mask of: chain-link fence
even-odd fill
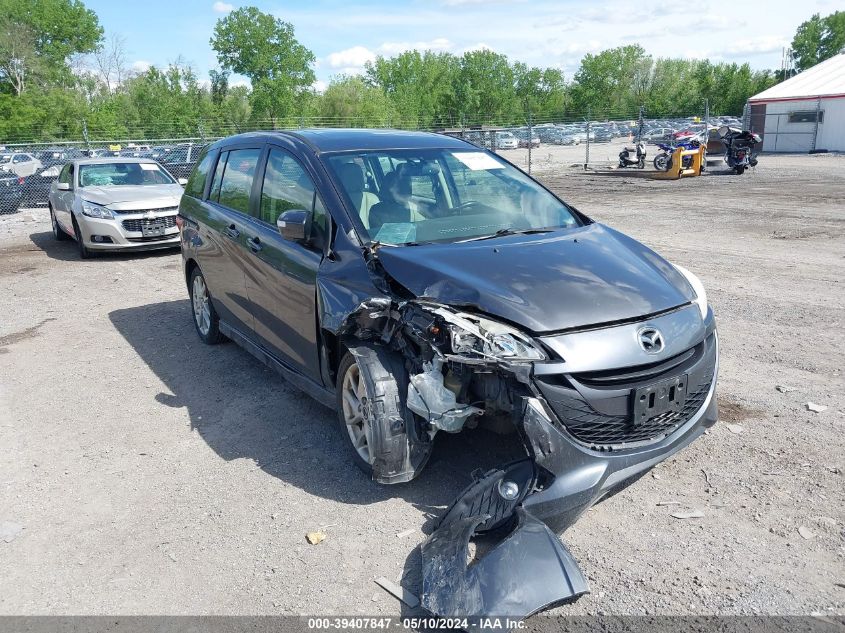
[[[84,124],[80,126],[81,132],[66,140],[31,142],[0,143],[0,214],[14,213],[22,209],[48,206],[51,187],[66,163],[75,159],[94,157],[136,157],[156,160],[177,179],[189,177],[200,151],[206,144],[229,134],[258,129],[293,129],[309,127],[372,127],[417,129],[450,135],[498,153],[527,172],[552,172],[565,169],[605,167],[618,164],[620,151],[640,139],[647,145],[670,144],[693,138],[703,142],[714,139],[718,125],[743,125],[739,117],[711,117],[705,105],[700,112],[662,117],[646,116],[645,112],[605,112],[600,119],[590,113],[574,114],[556,120],[536,119],[529,115],[523,124],[516,125],[502,117],[502,123],[455,124],[411,126],[389,120],[353,118],[336,119],[300,118],[295,121],[254,122],[231,129],[217,125],[211,127],[216,134],[207,134],[208,125],[198,121],[196,135],[172,137],[150,134],[148,129],[137,136],[107,136],[105,131],[88,129]]]

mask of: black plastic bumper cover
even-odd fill
[[[573,557],[557,537],[545,524],[517,508],[515,528],[479,560],[468,563],[468,544],[478,526],[487,520],[487,515],[460,518],[442,526],[431,535],[421,547],[423,574],[422,606],[431,612],[447,617],[483,617],[493,616],[524,618],[537,612],[574,599],[588,591],[586,582]]]

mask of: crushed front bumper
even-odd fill
[[[524,398],[519,430],[530,458],[490,472],[468,486],[442,517],[439,525],[422,546],[423,570],[422,605],[431,612],[445,616],[503,616],[526,617],[542,609],[570,601],[589,590],[572,556],[556,536],[571,526],[584,511],[603,498],[619,490],[696,439],[717,421],[716,384],[718,368],[718,340],[711,312],[705,337],[692,343],[705,346],[699,356],[688,356],[676,369],[695,384],[706,384],[692,411],[666,428],[664,434],[644,441],[612,443],[597,445],[577,439],[556,412],[562,407],[551,405],[534,378],[534,396]],[[470,542],[477,539],[486,553],[468,564]],[[614,406],[620,405],[611,397],[599,404],[612,419]],[[603,392],[615,394],[611,386]]]

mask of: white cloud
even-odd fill
[[[486,50],[493,50],[493,48],[485,43],[481,42],[475,44],[467,46],[459,50],[458,53],[460,55],[470,52]]]
[[[737,40],[725,50],[726,54],[730,56],[755,55],[772,53],[780,50],[789,44],[784,37],[776,36],[764,36],[751,39]]]
[[[319,93],[323,93],[326,89],[328,85],[327,82],[320,80],[316,80],[311,86],[315,91]]]
[[[138,60],[133,62],[131,66],[132,71],[139,73],[144,73],[148,71],[152,66],[150,62],[142,60]]]
[[[227,13],[231,12],[234,8],[233,4],[225,2],[218,0],[213,5],[213,11],[217,13]]]
[[[442,0],[441,4],[448,6],[492,5],[499,4],[513,4],[525,2],[525,0]]]
[[[396,55],[406,51],[413,50],[426,51],[426,50],[438,52],[451,50],[454,46],[452,42],[446,38],[441,37],[428,41],[406,42],[384,42],[378,49],[378,53],[388,56],[392,55]]]
[[[329,67],[333,69],[340,69],[347,74],[355,74],[355,70],[360,73],[366,63],[374,61],[377,55],[368,48],[361,46],[354,46],[347,49],[329,54],[326,58]]]

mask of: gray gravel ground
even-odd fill
[[[333,414],[290,387],[232,343],[212,348],[201,345],[193,332],[178,253],[78,259],[72,242],[53,242],[45,210],[0,219],[0,614],[400,614],[400,605],[372,582],[382,575],[418,592],[419,556],[416,549],[434,517],[466,483],[473,469],[495,465],[514,453],[510,440],[480,432],[440,437],[426,474],[408,485],[384,488],[366,480],[346,458]],[[845,349],[845,156],[766,156],[757,169],[741,177],[719,173],[677,182],[656,182],[631,171],[581,172],[547,159],[542,177],[583,212],[630,234],[702,276],[719,321],[722,350],[719,389],[723,422],[693,445],[620,494],[592,509],[564,537],[589,579],[593,593],[557,613],[664,614],[842,614],[845,610],[845,404],[842,360]],[[320,545],[307,545],[304,534],[322,526],[328,537]],[[701,509],[703,519],[674,519],[672,511]],[[808,400],[828,407],[822,414],[806,410]]]

